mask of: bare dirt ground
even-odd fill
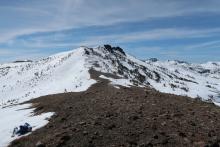
[[[144,88],[130,87],[132,88],[121,87],[118,89],[109,84],[107,80],[102,80],[98,78],[99,73],[94,71],[90,71],[92,78],[99,80],[99,82],[91,87],[85,92],[69,93],[45,96],[29,101],[37,107],[36,112],[38,114],[44,112],[56,112],[48,124],[44,127],[35,131],[30,135],[14,141],[10,146],[13,147],[35,147],[37,142],[41,142],[41,147],[104,147],[151,147],[155,146],[178,147],[192,146],[199,147],[218,147],[220,142],[220,107],[217,107],[212,104],[202,102],[198,100],[185,97],[161,93],[149,88]]]

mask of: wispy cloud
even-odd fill
[[[206,1],[202,1],[198,3],[187,1],[182,1],[170,0],[166,1],[160,0],[157,1],[153,0],[139,0],[138,2],[131,0],[123,0],[119,1],[115,0],[111,1],[96,0],[92,1],[88,0],[49,0],[47,1],[41,0],[37,1],[27,1],[22,3],[18,3],[10,5],[1,4],[1,11],[0,18],[4,27],[0,27],[0,31],[1,35],[0,42],[5,42],[17,36],[29,33],[33,33],[41,31],[50,31],[61,30],[67,28],[73,28],[85,26],[98,25],[108,25],[123,22],[128,22],[145,20],[154,18],[167,17],[181,16],[186,15],[193,13],[205,12],[214,13],[219,13],[220,11],[218,7],[220,2],[217,0]]]
[[[156,29],[145,31],[132,32],[116,34],[101,35],[97,34],[84,36],[80,39],[79,40],[80,36],[70,36],[69,33],[72,30],[63,32],[64,31],[44,35],[40,34],[36,36],[34,36],[30,35],[30,37],[26,36],[26,38],[22,39],[20,39],[14,42],[14,45],[19,44],[26,48],[44,48],[67,47],[75,47],[83,45],[88,46],[95,46],[108,43],[113,44],[128,43],[141,41],[145,41],[170,40],[200,38],[214,37],[219,36],[220,28],[208,29],[200,29],[196,30],[181,28],[165,28],[163,29]],[[213,44],[217,42],[215,41],[207,43],[205,43],[201,44],[204,46],[208,46]],[[189,48],[194,48],[198,47],[196,45],[189,46]],[[76,42],[75,38],[78,38]],[[198,46],[199,48],[202,45]]]
[[[216,41],[211,41],[200,43],[189,45],[188,44],[185,48],[185,50],[192,50],[206,48],[212,49],[213,48],[220,48],[220,40],[214,40]]]
[[[199,38],[204,37],[215,36],[219,35],[218,33],[220,32],[220,28],[215,29],[199,30],[195,30],[180,28],[169,28],[167,29],[159,29],[142,32],[134,33],[129,34],[121,36],[120,37],[122,41],[128,41],[145,40],[153,40],[170,39],[175,39],[192,38]]]
[[[139,41],[160,40],[179,39],[201,38],[210,37],[219,36],[220,28],[210,29],[199,30],[195,30],[180,28],[167,28],[163,29],[156,29],[147,31],[137,32],[128,33],[112,35],[103,35],[91,36],[86,38],[85,41],[79,42],[78,41],[77,45],[85,45],[92,46],[96,45],[110,42],[113,43],[125,43]]]

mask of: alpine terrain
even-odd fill
[[[220,62],[210,62],[202,64],[189,63],[182,61],[159,61],[154,58],[143,61],[136,58],[128,54],[120,47],[113,47],[109,45],[105,45],[94,48],[82,47],[74,50],[53,55],[47,58],[36,61],[27,60],[10,63],[0,64],[0,114],[1,118],[0,125],[5,127],[0,127],[0,132],[6,132],[0,136],[0,146],[17,146],[21,147],[26,146],[99,146],[201,146],[211,146],[218,145],[220,138],[220,126],[219,122],[220,116],[220,78]],[[10,137],[14,127],[27,121],[32,125],[34,131],[26,136]]]

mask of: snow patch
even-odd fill
[[[41,127],[45,126],[48,122],[48,119],[55,113],[50,112],[41,114],[42,115],[34,115],[33,113],[34,109],[32,107],[30,110],[31,105],[29,104],[25,104],[21,105],[17,105],[8,107],[1,109],[0,110],[0,119],[1,117],[0,126],[1,126],[0,131],[0,146],[3,147],[7,146],[10,142],[20,137],[16,136],[18,137],[11,137],[14,127],[19,127],[19,125],[23,125],[26,121],[27,122],[33,127],[33,131]]]
[[[101,75],[98,77],[109,80],[110,81],[112,82],[109,84],[115,85],[116,88],[119,88],[118,85],[126,87],[129,87],[133,85],[131,82],[126,79],[114,79],[109,77],[103,76],[105,75]]]

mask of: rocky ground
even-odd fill
[[[74,93],[68,93],[46,96],[35,99],[29,102],[33,103],[37,114],[44,112],[57,112],[45,127],[37,130],[30,135],[14,141],[10,146],[13,147],[34,147],[38,144],[39,147],[99,147],[133,147],[137,146],[142,147],[165,146],[170,147],[174,146],[180,147],[191,146],[200,147],[207,146],[218,147],[220,142],[220,108],[209,103],[205,103],[197,99],[193,99],[186,97],[168,94],[164,94],[149,88],[144,88],[130,87],[132,88],[121,87],[118,89],[109,84],[107,80],[102,80],[98,78],[99,73],[90,70],[92,77],[100,81],[84,92]]]

